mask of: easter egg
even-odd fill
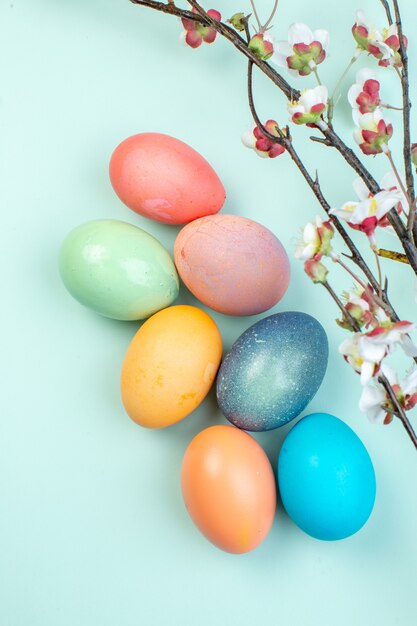
[[[235,316],[252,315],[266,311],[277,303],[286,292],[290,277],[290,266],[288,257],[281,243],[273,233],[259,223],[243,217],[223,214],[203,217],[185,226],[179,233],[175,241],[174,256],[176,266],[182,280],[195,297],[210,308],[222,313]]]
[[[217,379],[217,395],[220,408],[228,420],[238,427],[249,431],[264,431],[280,427],[296,417],[309,403],[320,386],[326,370],[328,357],[328,343],[325,331],[316,319],[302,312],[285,312],[269,316],[257,322],[249,328],[238,338],[224,358]]]
[[[124,406],[129,416],[140,425],[151,428],[161,428],[176,423],[194,410],[204,399],[213,383],[220,363],[222,352],[222,343],[219,331],[215,323],[207,313],[193,306],[180,305],[167,308],[157,313],[144,323],[131,341],[124,359],[121,375],[121,395]]]
[[[183,498],[187,509],[193,521],[206,538],[222,550],[233,553],[243,553],[253,550],[264,540],[271,528],[276,510],[276,489],[274,476],[269,460],[260,445],[249,435],[230,426],[218,425],[203,430],[190,443],[183,458],[181,477]]]
[[[188,145],[177,139],[164,134],[154,133],[143,133],[131,136],[118,145],[111,157],[109,170],[111,183],[117,195],[132,210],[150,219],[169,224],[183,224],[202,216],[217,213],[221,208],[225,199],[225,189],[213,168],[201,155]]]
[[[82,304],[107,317],[120,320],[138,320],[146,318],[161,309],[170,305],[178,297],[179,285],[178,276],[171,258],[163,246],[152,236],[143,230],[130,224],[114,220],[97,220],[80,225],[68,234],[61,247],[59,262],[60,275],[66,287],[72,296]]]
[[[315,413],[301,419],[286,436],[279,455],[278,468],[279,488],[283,504],[289,516],[306,533],[320,540],[336,540],[345,538],[355,533],[366,523],[373,509],[376,491],[375,475],[372,463],[366,448],[350,427],[334,416],[324,413]]]

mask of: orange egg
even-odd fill
[[[273,523],[276,507],[276,488],[272,467],[265,453],[255,439],[245,432],[232,426],[218,425],[203,430],[192,440],[187,449],[183,460],[181,481],[184,500],[189,514],[200,531],[216,546],[230,553],[243,553],[253,550],[265,539]]]
[[[179,305],[161,310],[146,321],[135,335],[127,351],[122,368],[121,377],[121,389],[122,401],[129,416],[140,425],[151,428],[161,428],[175,423],[191,413],[204,399],[213,383],[220,363],[222,352],[222,343],[220,333],[214,321],[207,313],[193,306]]]

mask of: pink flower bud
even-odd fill
[[[396,25],[394,25],[384,32],[385,37],[382,43],[391,51],[387,58],[387,54],[384,54],[385,50],[380,51],[379,55],[373,55],[380,59],[378,65],[385,67],[391,66],[400,68],[402,65],[400,50],[400,43]],[[407,36],[403,35],[404,44],[407,49],[408,43]]]
[[[264,157],[274,158],[285,152],[285,148],[279,143],[274,141],[263,133],[261,129],[256,126],[252,131],[247,131],[242,138],[244,145],[256,151],[259,156]],[[268,132],[268,133],[276,137],[280,137],[277,128],[279,127],[275,120],[269,120],[263,125]]]
[[[288,103],[287,107],[293,122],[298,125],[316,126],[324,124],[323,115],[327,108],[328,94],[327,87],[320,85],[310,89],[308,89],[302,92],[299,100]]]
[[[316,258],[312,258],[305,261],[304,266],[305,273],[309,276],[314,283],[321,283],[323,284],[327,282],[327,277],[328,271],[326,267]]]
[[[361,115],[357,119],[358,128],[354,132],[353,136],[363,153],[367,155],[375,155],[383,152],[393,134],[393,128],[391,124],[386,122],[380,110],[376,109],[375,111]]]
[[[244,31],[245,29],[245,25],[244,21],[245,19],[245,15],[243,12],[239,12],[232,15],[232,16],[228,21],[236,30],[240,31]]]
[[[258,33],[252,37],[248,45],[250,51],[257,57],[261,60],[266,60],[270,58],[273,54],[274,50],[273,42],[270,36],[266,34]]]

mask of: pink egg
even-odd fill
[[[225,190],[217,174],[206,160],[192,148],[178,139],[160,133],[143,133],[126,138],[115,150],[111,158],[109,172],[112,185],[119,198],[132,210],[144,216],[160,222],[171,224],[184,224],[202,216],[216,214],[223,205],[225,198]]]
[[[179,233],[175,241],[174,256],[178,271],[187,288],[204,304],[221,313],[238,316],[258,314],[267,310],[276,304],[284,295],[288,287],[290,276],[290,266],[288,257],[282,245],[275,235],[265,227],[254,221],[243,217],[222,214],[203,217],[185,226]]]

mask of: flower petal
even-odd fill
[[[415,365],[407,374],[403,380],[401,384],[401,388],[402,388],[405,394],[412,395],[417,392],[417,368]]]
[[[357,10],[356,15],[356,24],[365,26],[369,31],[370,29],[370,24],[363,10]]]
[[[387,351],[387,347],[385,343],[381,343],[374,341],[370,337],[362,336],[359,340],[359,352],[364,360],[373,363],[379,363],[385,356]]]
[[[387,397],[381,385],[367,385],[363,388],[359,404],[360,410],[366,414],[369,420],[373,423],[383,423],[386,412],[381,406]]]
[[[293,24],[289,27],[288,36],[288,40],[290,45],[292,46],[297,43],[303,43],[308,44],[312,43],[313,39],[313,33],[311,29],[307,25],[303,23],[298,22]]]
[[[242,142],[244,146],[249,148],[254,149],[256,144],[256,139],[253,133],[253,130],[248,130],[246,131],[245,131],[241,138]]]
[[[367,200],[369,198],[370,192],[366,185],[362,179],[358,177],[353,181],[352,185],[354,190],[358,197],[361,201]]]
[[[374,71],[370,68],[366,67],[358,71],[356,75],[356,83],[358,83],[361,87],[367,80],[371,79],[376,80],[376,76]]]
[[[293,54],[293,51],[287,41],[279,41],[274,44],[274,52],[270,60],[273,64],[274,63],[280,67],[284,67],[288,68],[287,58]]]
[[[360,84],[355,83],[349,88],[347,96],[348,98],[349,103],[353,109],[358,109],[359,106],[357,100],[362,90],[362,88]]]
[[[323,29],[318,29],[313,32],[313,40],[315,41],[319,41],[321,44],[324,50],[326,50],[329,46],[330,41],[329,40],[329,33],[327,30]]]
[[[401,199],[401,197],[399,193],[392,191],[381,191],[374,196],[374,200],[376,201],[377,205],[376,218],[380,219],[386,215]]]
[[[364,385],[370,381],[373,377],[375,372],[375,363],[368,361],[364,361],[361,367],[361,373],[360,371],[361,379],[361,384]]]

